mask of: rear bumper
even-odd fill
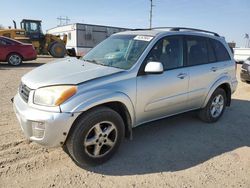
[[[34,52],[32,52],[28,54],[27,54],[23,57],[23,61],[28,61],[37,59],[37,54],[34,50]]]
[[[62,145],[65,141],[67,137],[69,131],[73,123],[77,116],[77,115],[72,116],[72,114],[67,113],[63,113],[49,112],[36,109],[31,107],[21,98],[18,93],[13,100],[13,107],[17,118],[20,124],[22,130],[26,138],[39,144],[49,147],[54,147]]]

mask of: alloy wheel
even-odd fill
[[[216,96],[215,96],[211,104],[210,111],[211,114],[213,118],[215,118],[219,117],[223,110],[224,106],[224,99],[222,95],[220,94]]]
[[[105,155],[112,149],[116,142],[117,138],[117,130],[115,125],[111,122],[107,121],[103,121],[94,125],[89,131],[87,134],[85,139],[84,140],[84,145],[86,153],[90,156],[95,158],[104,156]]]

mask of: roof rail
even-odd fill
[[[213,34],[215,36],[219,37],[221,36],[217,33],[205,30],[197,29],[193,28],[179,27],[155,27],[151,29],[170,29],[170,31],[179,31],[181,30],[194,31],[200,32]]]
[[[136,28],[134,29],[129,29],[132,31],[138,31],[143,30],[141,31],[146,30],[152,30],[149,28]]]

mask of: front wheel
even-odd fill
[[[66,142],[66,146],[69,154],[73,159],[79,166],[83,167],[87,165],[95,165],[103,163],[110,159],[118,148],[124,135],[124,123],[121,117],[118,113],[111,109],[106,107],[99,107],[89,111],[77,120]]]
[[[55,42],[51,44],[49,48],[49,51],[52,56],[56,58],[62,58],[66,55],[66,51],[65,46],[63,43],[57,42]]]
[[[211,123],[218,121],[218,120],[222,115],[225,109],[226,104],[227,100],[225,90],[221,88],[217,88],[212,95],[207,104],[205,108],[204,108],[199,111],[199,115],[200,119],[206,122]]]

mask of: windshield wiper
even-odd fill
[[[99,65],[106,66],[110,66],[99,62],[98,62],[95,60],[94,59],[92,60],[82,59],[85,61]]]
[[[83,59],[83,61],[86,61],[92,63],[98,64],[96,60],[91,60]]]

